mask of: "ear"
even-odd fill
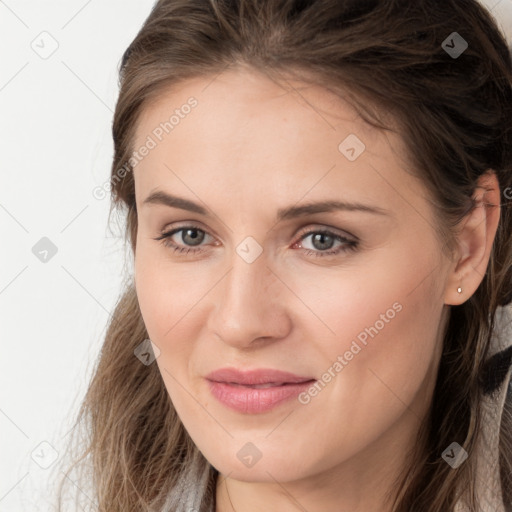
[[[500,218],[500,192],[498,180],[494,171],[489,170],[479,178],[476,189],[473,195],[475,206],[459,224],[457,238],[457,251],[447,278],[444,301],[448,305],[460,305],[472,296],[482,281],[486,272],[492,247]],[[457,292],[459,287],[462,289],[461,293]]]

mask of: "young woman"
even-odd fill
[[[315,512],[508,512],[512,510],[512,431],[510,395],[512,268],[512,62],[506,43],[489,13],[475,0],[159,0],[122,60],[119,98],[112,127],[115,146],[111,180],[113,204],[127,213],[127,238],[134,256],[134,274],[114,310],[96,371],[78,418],[86,428],[83,473],[93,485],[74,482],[94,511]]]

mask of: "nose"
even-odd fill
[[[215,337],[219,338],[226,344],[240,349],[252,347],[261,343],[284,338],[291,329],[291,321],[286,309],[286,288],[269,267],[264,251],[253,263],[248,263],[235,252],[231,260],[231,268],[218,285],[214,296],[215,304],[210,313],[207,324],[209,332]]]

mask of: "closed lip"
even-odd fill
[[[210,373],[204,378],[214,382],[229,383],[241,385],[275,384],[276,385],[302,383],[317,380],[312,376],[300,376],[292,373],[274,369],[266,368],[262,368],[250,370],[241,370],[234,368],[221,368]]]

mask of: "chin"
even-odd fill
[[[255,462],[252,466],[246,466],[239,459],[235,452],[235,460],[230,457],[226,459],[226,452],[219,458],[214,456],[210,463],[222,474],[228,476],[228,478],[240,481],[249,482],[283,482],[299,480],[307,476],[305,469],[305,462],[303,458],[288,458],[284,452],[285,461],[276,457],[277,453],[273,452],[267,456],[263,452],[260,459]],[[246,464],[250,464],[249,460]]]

